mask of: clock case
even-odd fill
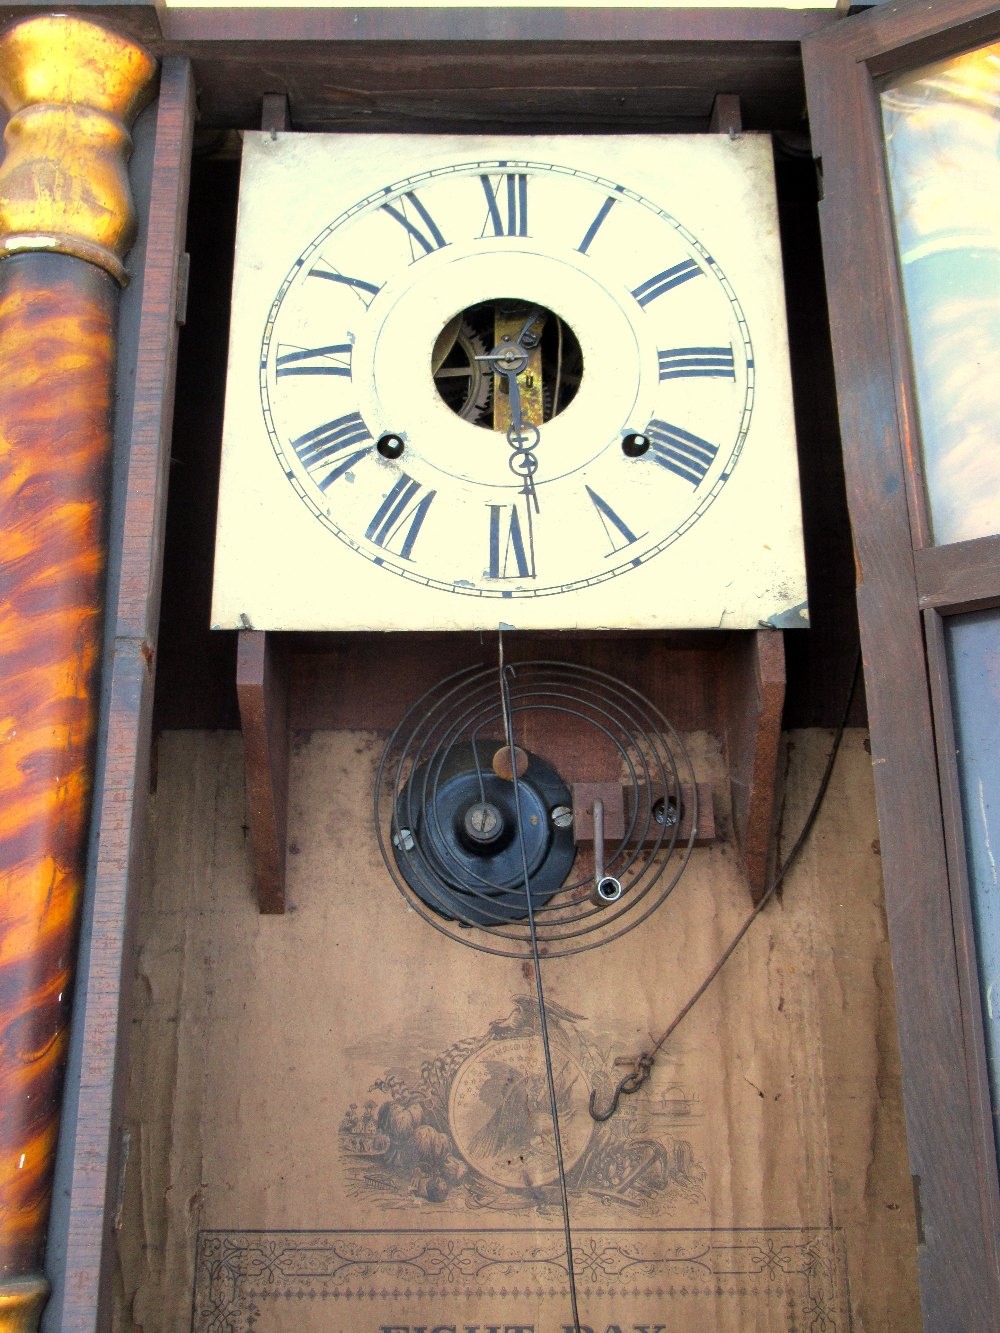
[[[125,549],[136,549],[136,562],[122,586],[115,629],[131,643],[154,643],[159,690],[153,727],[236,724],[243,730],[254,885],[264,913],[283,913],[288,843],[288,762],[295,729],[343,725],[392,726],[412,693],[480,649],[480,636],[316,636],[247,631],[209,636],[203,556],[191,537],[216,519],[212,456],[182,443],[203,440],[208,418],[220,429],[221,400],[205,400],[205,362],[201,350],[181,359],[179,393],[173,395],[177,325],[191,324],[219,366],[226,332],[216,316],[227,307],[232,234],[219,231],[213,189],[196,195],[195,206],[205,209],[199,232],[209,246],[194,255],[197,283],[190,286],[183,237],[190,179],[201,172],[191,155],[195,89],[187,59],[166,56],[156,117],[138,126],[140,185],[147,200],[148,237],[132,263],[143,265],[144,283],[129,290],[123,316],[139,368],[141,437],[133,435],[127,474],[128,502],[116,512]],[[628,656],[645,664],[634,677],[665,704],[679,730],[705,728],[725,733],[737,841],[752,886],[763,887],[771,852],[781,720],[785,690],[783,635],[768,631],[628,636]],[[60,1328],[106,1328],[111,1308],[113,1245],[92,1261],[93,1229],[87,1214],[63,1209],[62,1198],[80,1199],[80,1162],[66,1136],[61,1178],[72,1182],[53,1212],[53,1264],[82,1265],[83,1281],[69,1289],[57,1279]],[[109,742],[135,776],[136,794],[156,780],[140,740],[151,723],[153,699],[143,673],[148,660],[121,646],[111,678]],[[108,1059],[108,1078],[83,1101],[80,1133],[107,1133],[124,1091],[125,1038],[114,1074],[119,991],[88,1004],[93,1022],[77,1033],[75,1062]],[[144,801],[134,799],[115,822],[121,829],[113,866],[96,866],[102,902],[123,901],[143,846]],[[619,635],[519,636],[519,653],[547,656],[562,653],[614,670],[622,665]],[[288,129],[288,98],[250,92],[244,112],[218,107],[208,114],[226,119],[263,107],[263,129]],[[737,133],[740,127],[740,97],[721,95],[708,98],[712,133]],[[111,1136],[104,1159],[111,1190],[125,1164],[119,1138]],[[167,520],[167,573],[160,607],[159,591],[165,550],[150,537]],[[174,457],[171,516],[165,515],[165,476]],[[342,681],[380,681],[379,689],[342,690]],[[239,715],[231,710],[232,677],[236,678]],[[124,948],[124,942],[100,937],[101,948]],[[207,149],[231,154],[223,136]],[[130,393],[128,359],[123,370],[125,393]],[[101,805],[99,817],[107,827],[108,809]]]
[[[60,1296],[59,1328],[105,1329],[114,1262],[113,1227],[121,1144],[115,1131],[127,1061],[131,947],[148,770],[154,660],[160,676],[156,726],[231,725],[232,638],[204,633],[204,583],[190,539],[191,516],[204,507],[206,459],[183,447],[205,429],[201,354],[182,364],[167,581],[161,635],[159,593],[177,325],[183,323],[187,292],[184,239],[195,93],[189,60],[195,60],[203,125],[210,129],[258,123],[262,103],[267,126],[287,126],[288,100],[274,92],[274,42],[286,42],[280,80],[291,92],[296,115],[329,126],[327,72],[334,52],[359,89],[337,104],[334,116],[394,128],[402,115],[424,128],[465,119],[470,91],[446,93],[428,76],[419,95],[394,83],[401,61],[422,60],[421,41],[466,61],[496,40],[497,14],[475,16],[461,29],[465,50],[453,42],[453,14],[385,18],[385,14],[157,15],[152,6],[92,7],[165,53],[158,113],[137,128],[134,171],[149,228],[124,316],[123,402],[132,407],[131,381],[137,360],[136,426],[119,450],[121,483],[116,521],[126,552],[109,597],[117,613],[108,642],[104,772],[110,776],[96,816],[105,833],[93,873],[98,926],[80,972],[88,1022],[78,1024],[69,1086],[78,1088],[81,1063],[95,1075],[69,1116],[60,1176],[74,1216],[58,1206],[49,1240],[54,1269],[67,1262],[75,1280]],[[571,33],[560,16],[508,14],[502,28],[515,45],[500,62],[516,79],[496,78],[481,100],[498,119],[559,129],[580,112],[583,85],[591,89],[586,112],[601,128],[637,126],[646,117],[687,129],[706,125],[718,88],[739,88],[751,115],[771,126],[796,124],[802,102],[799,38],[831,24],[832,16],[774,11],[721,18],[706,14],[579,13]],[[344,641],[286,644],[279,637],[248,634],[240,641],[240,695],[247,726],[247,747],[271,793],[252,800],[282,809],[282,759],[289,717],[301,725],[336,716],[336,705],[319,701],[321,681],[333,694],[352,661]],[[850,545],[842,507],[814,555],[817,566],[841,571],[822,587],[831,594],[821,629],[789,648],[794,668],[787,717],[801,725],[829,725],[832,698],[852,655]],[[657,635],[655,675],[672,674],[692,700],[690,716],[717,718],[721,700],[740,691],[720,686],[712,655],[726,656],[741,636],[681,646]],[[932,1301],[963,1311],[976,1279],[962,1259],[979,1254],[957,1223],[929,1236]],[[210,306],[225,306],[227,285],[213,287],[232,241],[217,234],[209,184],[197,200],[203,235],[215,238],[197,257],[199,280],[190,305],[203,329],[214,328]],[[839,473],[825,474],[822,459],[836,456],[835,406],[827,368],[804,376],[808,419],[828,440],[806,482],[814,498],[837,489]],[[638,50],[684,74],[651,83],[632,74]],[[785,258],[815,295],[823,275],[799,252]],[[824,338],[822,300],[796,326],[807,342]],[[738,101],[725,93],[715,98],[715,127],[737,124]],[[975,1188],[955,1185],[961,1164],[946,1159],[941,1173],[959,1197],[971,1198]],[[762,652],[750,652],[749,682],[764,675]],[[540,59],[531,94],[524,95],[524,71]],[[907,990],[920,1010],[922,979],[915,973]],[[966,20],[971,7],[948,3],[946,16]],[[818,695],[801,689],[802,675],[823,683]],[[877,18],[862,29],[887,44]],[[360,719],[370,705],[361,697],[351,705]],[[932,41],[915,21],[906,30]],[[7,14],[19,17],[33,8],[13,6]],[[358,57],[358,39],[374,45]],[[798,217],[815,212],[809,199]]]
[[[224,265],[197,256],[197,283],[189,288],[189,261],[183,242],[192,164],[195,87],[187,57],[165,53],[156,112],[137,124],[133,177],[142,202],[144,231],[131,261],[136,277],[123,302],[117,461],[119,488],[112,518],[114,539],[127,554],[113,572],[102,763],[116,765],[132,795],[112,813],[117,779],[104,787],[95,814],[103,833],[94,871],[96,912],[119,927],[94,933],[94,952],[84,961],[80,983],[88,999],[86,1025],[76,1025],[69,1086],[78,1090],[81,1066],[98,1070],[97,1081],[73,1107],[62,1144],[48,1255],[57,1290],[50,1317],[57,1328],[107,1328],[110,1320],[114,1244],[100,1241],[128,1162],[127,1148],[111,1127],[120,1115],[129,1043],[118,1027],[128,1019],[136,916],[129,896],[141,863],[145,809],[142,796],[156,776],[143,740],[150,730],[173,726],[179,703],[188,720],[233,720],[224,701],[236,680],[247,770],[249,841],[261,907],[272,914],[284,910],[284,862],[294,831],[288,828],[288,758],[294,727],[392,725],[417,687],[480,650],[479,636],[308,636],[246,631],[194,645],[186,628],[198,624],[198,602],[207,589],[193,533],[214,503],[213,486],[200,476],[206,457],[195,453],[188,472],[169,440],[199,440],[205,431],[204,362],[199,354],[181,365],[178,398],[173,393],[178,328],[187,322],[204,331],[228,299]],[[753,886],[763,886],[770,852],[784,680],[784,650],[779,629],[715,634],[628,636],[629,675],[663,704],[680,730],[703,728],[725,734],[737,834]],[[623,642],[619,635],[519,636],[519,654],[564,655],[621,671]],[[739,99],[719,96],[711,119],[714,133],[738,133]],[[287,126],[288,99],[258,94],[266,128]],[[160,606],[167,473],[173,456],[175,482],[167,535],[167,581]],[[94,990],[94,965],[121,972],[121,986]],[[97,1156],[74,1150],[78,1134],[104,1142]],[[79,1208],[80,1198],[102,1192],[102,1180],[111,1193],[89,1213]],[[161,683],[156,724],[152,724],[154,663]],[[385,679],[385,690],[357,688],[370,679]],[[59,1274],[68,1270],[78,1275],[68,1287]],[[232,241],[216,232],[224,256]],[[224,666],[236,646],[236,670]],[[345,670],[356,688],[341,689]],[[209,153],[226,143],[207,139]],[[225,287],[212,289],[221,272]]]

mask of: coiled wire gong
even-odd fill
[[[612,941],[643,922],[669,895],[686,866],[697,831],[696,785],[692,764],[680,738],[658,708],[636,690],[604,672],[572,663],[538,660],[503,666],[510,703],[511,738],[507,738],[499,669],[472,667],[441,680],[413,704],[389,739],[377,772],[374,815],[381,854],[395,883],[412,908],[439,931],[468,946],[505,957],[532,957],[523,874],[511,872],[505,856],[523,837],[538,945],[546,957],[568,956]],[[604,872],[622,882],[618,901],[597,906],[590,899],[594,878],[592,860],[578,852],[570,819],[569,784],[595,772],[574,773],[575,756],[601,754],[601,779],[624,788],[624,836],[607,842]],[[510,760],[509,739],[523,751],[516,800],[502,759]],[[686,840],[680,840],[682,793],[691,828]]]

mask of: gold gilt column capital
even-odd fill
[[[27,251],[67,253],[97,264],[122,284],[127,280],[123,260],[135,238],[136,223],[126,168],[132,145],[129,129],[138,111],[152,98],[155,60],[133,42],[91,22],[72,15],[44,15],[22,21],[0,35],[0,97],[10,117],[4,136],[5,156],[0,169],[0,258]]]

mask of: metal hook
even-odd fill
[[[634,1094],[647,1080],[654,1061],[653,1054],[643,1053],[636,1061],[634,1069],[620,1080],[613,1093],[608,1110],[598,1113],[595,1108],[597,1096],[596,1090],[591,1092],[589,1103],[589,1111],[592,1119],[598,1122],[606,1122],[615,1113],[621,1096]]]

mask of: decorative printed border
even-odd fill
[[[562,1231],[461,1229],[424,1231],[287,1231],[207,1230],[198,1232],[191,1333],[255,1333],[266,1311],[279,1302],[303,1300],[363,1307],[367,1302],[506,1299],[558,1300],[568,1298]],[[578,1293],[584,1318],[588,1299],[655,1300],[662,1305],[696,1298],[758,1298],[771,1318],[784,1316],[787,1333],[848,1333],[851,1326],[841,1232],[828,1228],[673,1229],[575,1230],[574,1254]]]

